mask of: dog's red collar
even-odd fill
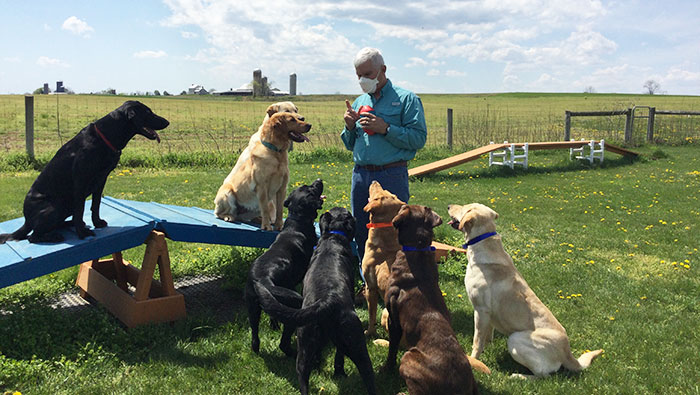
[[[94,128],[98,135],[112,151],[117,152],[119,152],[111,143],[101,132],[98,127],[96,123],[92,125],[94,126]]]
[[[393,223],[387,222],[385,223],[367,223],[366,227],[368,228],[366,229],[380,228],[393,227]]]

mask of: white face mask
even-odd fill
[[[373,79],[368,78],[363,76],[364,77],[360,77],[359,82],[360,86],[363,91],[364,92],[370,94],[374,93],[378,84],[378,74],[377,77]]]

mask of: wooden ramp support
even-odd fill
[[[521,143],[503,144],[491,144],[460,154],[434,162],[413,168],[408,171],[409,176],[419,176],[436,172],[478,159],[483,155],[494,151],[501,150],[512,145],[515,147],[522,147],[527,143],[529,150],[561,149],[576,148],[589,144],[590,139],[585,141],[570,141],[548,142]],[[638,154],[620,147],[611,145],[606,142],[604,147],[606,151],[609,151],[620,155],[637,157]]]
[[[442,258],[446,258],[449,254],[454,253],[465,253],[466,255],[466,250],[461,248],[437,242],[433,242],[432,245],[436,248],[435,255],[435,260],[439,262]]]
[[[112,253],[112,259],[94,260],[81,264],[76,283],[81,289],[81,296],[90,296],[102,304],[115,316],[129,328],[147,323],[170,322],[186,317],[184,296],[175,290],[171,272],[169,256],[164,233],[153,230],[146,240],[146,248],[142,268],[138,269],[122,259],[122,252]],[[161,281],[153,279],[156,265],[159,269]],[[129,284],[136,289],[131,293]]]

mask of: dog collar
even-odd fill
[[[424,248],[420,248],[409,246],[402,246],[402,251],[435,251],[436,249],[437,248],[433,246],[429,246]]]
[[[265,141],[261,141],[262,144],[269,149],[276,152],[281,152],[281,149],[280,149],[271,143]]]
[[[105,134],[102,134],[98,127],[96,123],[93,123],[94,128],[98,135],[113,152],[119,152],[104,135]]]
[[[382,228],[393,227],[393,223],[387,222],[385,223],[367,223],[366,225],[367,229],[380,228]]]
[[[327,232],[327,233],[332,234],[336,234],[341,235],[349,239],[349,238],[345,232],[337,230],[332,230]]]
[[[470,246],[490,237],[497,235],[497,232],[490,232],[481,235],[469,240],[468,242],[462,245],[462,248],[467,248]]]

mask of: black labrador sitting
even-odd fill
[[[128,101],[107,115],[82,129],[77,135],[63,145],[42,171],[32,185],[25,198],[23,209],[25,222],[21,228],[10,234],[0,234],[0,244],[10,240],[22,240],[28,238],[31,243],[46,242],[61,242],[64,238],[57,230],[72,223],[79,238],[96,235],[83,221],[85,199],[92,194],[92,221],[95,228],[107,227],[107,222],[100,218],[99,212],[102,192],[109,174],[118,164],[122,150],[135,134],[140,134],[151,140],[157,139],[160,143],[160,138],[156,131],[166,128],[169,124],[166,119],[155,114],[145,105],[137,101]],[[64,222],[69,216],[73,216],[71,222]]]
[[[245,290],[245,298],[251,330],[251,347],[254,352],[259,352],[259,324],[261,312],[261,307],[256,290],[253,285],[256,281],[263,288],[290,305],[301,307],[302,299],[300,295],[292,289],[302,281],[307,270],[314,247],[318,240],[314,223],[323,203],[323,182],[319,178],[313,182],[311,186],[303,185],[292,191],[283,203],[288,209],[288,215],[279,234],[268,250],[254,261],[249,272]],[[291,346],[291,337],[296,327],[291,325],[285,325],[280,343],[280,349],[287,355],[293,357],[295,353]]]
[[[303,306],[300,310],[287,305],[283,301],[265,290],[259,283],[255,284],[263,305],[268,313],[284,323],[299,326],[297,333],[298,348],[296,365],[301,394],[307,394],[311,370],[319,360],[321,351],[330,338],[336,347],[334,370],[335,375],[344,375],[344,356],[347,355],[357,367],[369,394],[376,393],[373,368],[368,353],[362,325],[354,310],[354,274],[357,270],[356,259],[353,255],[350,243],[355,231],[355,219],[345,208],[336,207],[321,215],[319,222],[321,235],[303,282]]]

